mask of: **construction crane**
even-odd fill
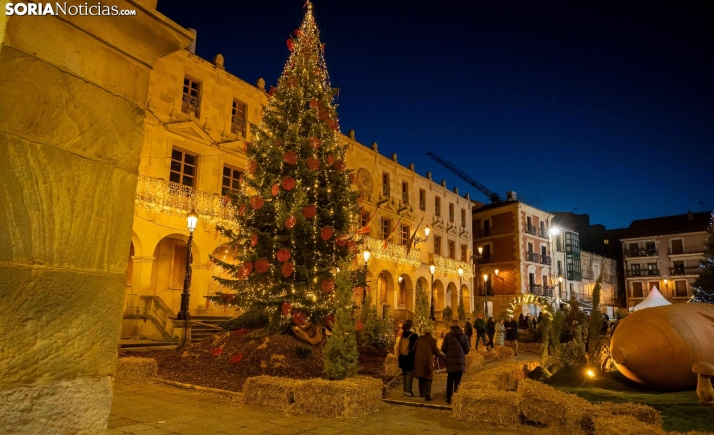
[[[503,200],[498,193],[493,192],[478,182],[466,173],[457,167],[452,163],[443,159],[431,151],[427,151],[427,155],[455,174],[470,185],[474,187],[488,197],[492,203],[498,203],[503,202]]]

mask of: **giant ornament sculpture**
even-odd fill
[[[714,305],[702,303],[684,303],[645,309],[632,313],[622,320],[616,329],[611,340],[610,349],[613,361],[619,371],[628,378],[636,382],[661,390],[674,391],[695,389],[697,384],[697,374],[692,371],[693,365],[700,362],[714,364]]]

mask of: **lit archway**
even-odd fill
[[[175,312],[179,312],[181,300],[181,292],[186,272],[187,241],[188,237],[181,234],[172,234],[162,238],[154,250],[154,257],[151,281],[151,290],[153,295],[158,296]],[[200,264],[201,254],[197,246],[192,244],[192,266]],[[197,298],[193,298],[194,303]]]
[[[471,305],[471,297],[470,292],[468,286],[467,287],[464,283],[461,288],[462,296],[464,307],[467,317],[469,316],[472,310]]]
[[[376,296],[375,301],[377,308],[378,316],[384,317],[387,309],[395,309],[394,279],[391,273],[386,270],[382,270],[377,277],[374,291]]]
[[[515,309],[523,305],[530,305],[532,304],[540,308],[543,313],[547,316],[552,319],[553,315],[552,312],[552,308],[547,298],[540,296],[532,294],[525,294],[517,297],[510,303],[506,309],[507,314],[514,317]]]
[[[433,291],[434,293],[434,298],[435,314],[438,313],[437,318],[440,318],[440,314],[442,313],[445,306],[445,290],[443,285],[440,280],[434,280],[434,287]]]
[[[458,290],[456,285],[452,282],[448,284],[446,293],[447,295],[447,301],[450,305],[454,314],[458,307]]]
[[[406,274],[402,274],[397,280],[397,284],[398,288],[397,293],[397,304],[396,309],[401,310],[405,310],[414,313],[414,289],[411,278]]]

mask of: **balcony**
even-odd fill
[[[544,238],[549,238],[549,232],[547,228],[541,228],[543,229],[539,229],[538,234],[539,237]]]
[[[239,134],[239,135],[243,136],[247,135],[245,133],[246,122],[244,117],[234,116],[232,116],[231,123],[231,132],[235,134]]]
[[[364,245],[371,253],[371,258],[393,262],[399,264],[415,267],[421,266],[420,250],[416,249],[411,249],[407,256],[407,246],[389,242],[385,243],[384,239],[377,239],[367,236],[363,236]]]
[[[549,297],[553,297],[554,292],[554,288],[552,287],[533,284],[529,288],[530,293],[539,296]]]
[[[581,272],[575,271],[568,271],[567,274],[567,280],[575,281],[579,281],[582,279]]]
[[[198,118],[200,117],[200,98],[186,94],[184,94],[182,100],[182,112],[185,113],[190,114]]]
[[[626,272],[626,276],[629,277],[656,277],[660,276],[660,272],[659,269],[642,269],[640,270],[627,270]]]
[[[540,263],[546,265],[550,266],[552,263],[552,259],[550,256],[542,255],[540,257]]]
[[[135,202],[137,207],[170,215],[184,217],[193,210],[199,215],[199,220],[204,222],[217,223],[229,227],[235,226],[234,217],[236,213],[236,208],[232,201],[219,195],[201,191],[192,188],[168,181],[139,174]]]
[[[625,257],[648,257],[657,256],[659,253],[657,248],[653,247],[648,247],[643,249],[637,248],[639,249],[625,249]]]
[[[704,246],[694,246],[696,247],[691,247],[672,249],[674,248],[668,248],[668,255],[681,255],[702,254],[704,251]]]
[[[458,276],[458,269],[463,269],[463,279],[470,279],[474,277],[473,266],[469,263],[460,261],[450,258],[435,254],[432,254],[432,261],[435,266],[437,271],[446,274],[452,274]]]
[[[526,233],[528,233],[533,235],[537,235],[537,228],[533,225],[526,225],[525,229]]]
[[[405,205],[409,205],[409,196],[408,192],[402,192],[402,203]]]
[[[685,276],[698,275],[701,270],[699,266],[694,267],[678,267],[670,268],[670,275],[675,276]]]
[[[530,261],[532,262],[539,263],[540,261],[540,255],[534,252],[526,252],[526,261]]]

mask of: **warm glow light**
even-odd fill
[[[557,227],[551,227],[549,231],[550,235],[552,236],[556,235],[560,233],[560,229]]]
[[[428,225],[427,225],[424,230],[425,235],[428,239],[430,233],[430,229]]]
[[[586,373],[589,378],[594,378],[595,376],[595,374],[593,370],[589,369]]]
[[[187,224],[189,232],[191,233],[195,230],[197,223],[198,219],[198,215],[193,211],[187,215]]]
[[[403,277],[401,276],[399,276],[398,279],[399,284],[401,284],[403,281]]]
[[[562,276],[558,276],[558,280],[560,284],[561,283],[563,282],[563,278]]]
[[[483,247],[479,246],[478,248],[478,252],[480,256],[481,255],[483,251]]]
[[[430,271],[432,275],[434,275],[436,267],[436,266],[432,264],[432,265],[429,266]]]
[[[367,249],[365,249],[363,253],[363,257],[366,264],[369,260],[370,256],[370,251]]]
[[[488,275],[486,274],[483,275],[484,282],[487,282],[488,280]]]
[[[463,268],[459,268],[458,271],[459,278],[460,277],[462,277],[464,272]]]
[[[666,277],[664,280],[664,284],[667,285],[668,281],[668,280]]]
[[[495,269],[494,274],[495,272],[495,274],[497,277],[499,273],[499,269]]]

